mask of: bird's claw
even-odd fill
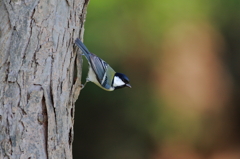
[[[83,89],[85,85],[83,84],[81,84],[81,91]]]
[[[87,83],[88,82],[89,82],[88,78],[84,84],[81,84],[81,90],[84,88]]]

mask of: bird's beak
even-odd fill
[[[127,87],[132,88],[130,84],[126,84]]]

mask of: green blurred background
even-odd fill
[[[240,65],[240,0],[174,0],[170,1],[164,0],[151,0],[147,1],[139,0],[90,0],[85,26],[84,42],[91,52],[95,53],[110,64],[116,71],[124,73],[130,78],[132,89],[125,88],[111,92],[104,91],[92,83],[88,83],[82,91],[76,104],[73,154],[75,159],[214,159],[240,159]],[[83,79],[84,84],[88,68],[86,60],[84,58]]]

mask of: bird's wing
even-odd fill
[[[106,74],[108,66],[108,64],[100,58],[97,56],[91,53],[89,54],[89,58],[90,60],[89,61],[91,65],[93,70],[96,74],[98,82],[102,85],[103,83],[107,78],[107,74]]]

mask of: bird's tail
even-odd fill
[[[90,53],[86,46],[82,43],[80,39],[77,38],[75,41],[76,45],[81,49],[83,53],[86,57],[87,59],[91,58],[89,57]]]

